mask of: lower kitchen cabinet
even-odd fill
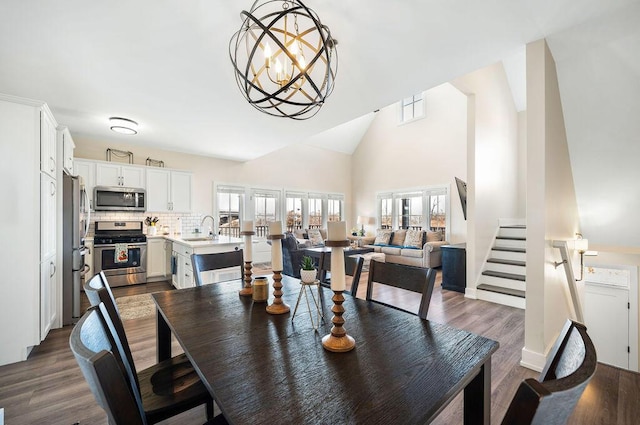
[[[164,280],[166,277],[167,264],[166,263],[167,259],[165,239],[161,237],[151,238],[151,237],[147,239],[147,280]]]
[[[213,243],[201,244],[197,246],[192,246],[187,242],[178,242],[174,241],[172,245],[172,285],[178,289],[189,288],[195,286],[195,281],[191,258],[192,253],[200,254],[217,253],[233,251],[242,248],[241,242]],[[212,283],[242,278],[242,274],[237,266],[227,269],[215,270],[201,273],[201,277],[203,284]]]
[[[42,261],[40,265],[40,270],[41,274],[40,281],[40,340],[43,341],[56,322],[57,316],[57,299],[56,282],[57,278],[56,261],[55,253]]]

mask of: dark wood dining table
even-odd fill
[[[238,280],[194,288],[155,293],[153,297],[157,306],[158,360],[171,358],[171,333],[175,336],[229,423],[236,424],[421,424],[432,421],[460,392],[464,390],[464,424],[490,424],[491,356],[499,346],[497,342],[459,329],[419,318],[406,312],[345,295],[345,329],[356,341],[356,348],[346,353],[329,352],[322,347],[321,340],[331,329],[332,291],[324,287],[321,296],[325,322],[315,332],[307,315],[297,315],[293,321],[290,314],[272,315],[265,311],[266,303],[253,303],[250,297],[238,296],[244,281]],[[283,276],[283,300],[292,307],[300,290],[300,280]]]

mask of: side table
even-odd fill
[[[445,289],[464,293],[466,288],[466,243],[460,243],[462,244],[445,245],[441,246],[442,258],[442,288]]]

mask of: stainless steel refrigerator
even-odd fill
[[[80,177],[64,174],[63,177],[63,268],[63,325],[73,324],[81,317],[80,304],[80,294],[83,276],[89,271],[89,266],[85,264],[85,255],[88,251],[84,246],[84,240],[88,229],[89,217],[81,222],[80,216],[81,206],[85,204],[82,198],[86,195],[81,187]]]

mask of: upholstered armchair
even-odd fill
[[[285,233],[285,239],[282,240],[283,262],[283,274],[297,278],[300,278],[300,271],[302,259],[304,255],[304,247],[299,248],[296,237],[292,233],[289,232]]]

